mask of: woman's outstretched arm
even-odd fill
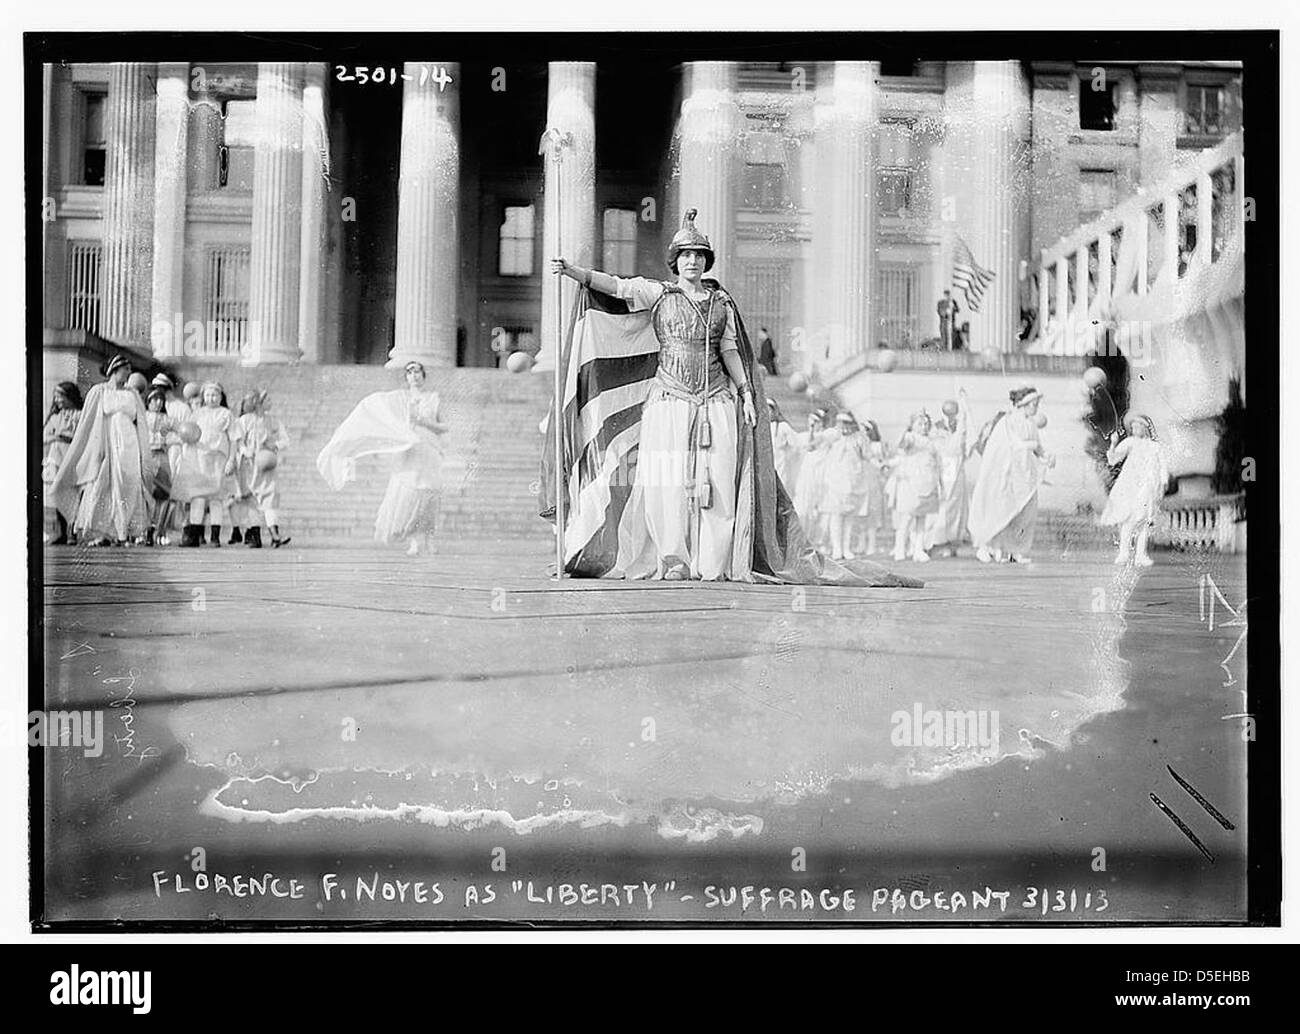
[[[590,288],[612,296],[617,296],[618,285],[617,278],[598,270],[588,269],[570,263],[565,259],[560,257],[551,259],[551,269],[554,274],[567,276]]]

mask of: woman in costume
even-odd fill
[[[644,404],[636,479],[643,489],[647,529],[657,551],[658,577],[668,580],[719,580],[731,577],[737,497],[737,461],[741,419],[748,434],[757,424],[753,385],[740,356],[734,301],[720,288],[702,281],[716,259],[710,241],[694,227],[695,210],[690,208],[668,251],[668,266],[676,279],[669,281],[619,277],[573,265],[562,258],[552,259],[553,272],[571,277],[587,287],[622,300],[630,312],[649,310],[660,349],[656,382]]]
[[[430,538],[435,528],[445,454],[438,438],[450,429],[441,419],[439,394],[428,387],[425,367],[414,360],[404,366],[405,389],[375,393],[364,398],[338,428],[316,459],[319,472],[336,491],[355,478],[355,460],[368,455],[384,455],[392,457],[393,469],[375,520],[375,539],[383,543],[408,539],[408,555],[414,556],[431,548]]]
[[[894,468],[894,515],[895,537],[893,557],[898,562],[909,558],[915,562],[927,562],[929,557],[924,548],[924,532],[927,519],[938,510],[940,497],[940,468],[938,455],[930,435],[931,421],[927,413],[920,411],[912,415],[907,429],[901,437]]]
[[[993,427],[987,438],[979,471],[970,500],[969,530],[980,561],[986,563],[994,560],[1028,563],[1037,520],[1039,487],[1055,461],[1043,448],[1036,419],[1041,393],[1025,384],[1010,391],[1011,408]]]
[[[827,414],[819,410],[809,414],[806,431],[798,436],[803,455],[793,496],[794,506],[804,524],[804,528],[812,544],[819,549],[827,549],[829,542],[827,516],[821,508],[825,485],[824,469],[827,453],[819,448],[820,443],[835,432],[827,428]]]
[[[965,467],[968,428],[970,424],[965,388],[959,390],[957,400],[946,400],[942,406],[943,417],[931,429],[931,436],[940,464],[940,496],[938,509],[926,519],[925,549],[941,548],[946,556],[955,557],[965,535],[969,509]]]
[[[166,453],[169,472],[174,472],[178,466],[182,443],[175,431],[184,423],[191,421],[193,409],[177,390],[175,381],[164,372],[157,373],[151,383],[152,389],[163,391],[165,402],[164,410],[173,426],[172,433],[168,436]],[[156,525],[156,541],[162,545],[169,545],[173,531],[179,530],[181,523],[178,517],[178,509],[174,497],[170,496],[161,508]],[[199,385],[184,385],[187,392],[192,386],[195,396],[199,390]]]
[[[857,424],[851,413],[844,411],[837,414],[835,431],[821,437],[816,449],[826,454],[823,463],[824,489],[821,506],[827,516],[832,560],[854,559],[847,540],[848,520],[861,507],[864,469],[867,462],[866,443],[859,433]]]
[[[280,453],[290,445],[290,439],[281,422],[270,413],[271,401],[266,390],[247,394],[241,404],[241,414],[237,422],[237,442],[236,475],[244,505],[252,521],[243,538],[249,548],[262,548],[261,524],[265,523],[270,533],[273,547],[277,548],[289,542],[290,538],[281,536],[277,474]]]
[[[565,393],[543,425],[550,440],[541,457],[540,515],[559,523],[565,572],[582,577],[665,578],[894,586],[919,584],[861,561],[854,567],[822,557],[811,545],[775,469],[768,411],[758,361],[735,303],[716,280],[702,275],[715,261],[711,243],[695,226],[692,208],[668,248],[667,261],[673,280],[622,279],[552,259],[552,271],[581,282],[567,335],[556,352]]]
[[[146,414],[150,452],[155,470],[154,485],[150,507],[150,524],[146,539],[146,545],[169,545],[169,539],[166,534],[168,512],[170,508],[171,488],[171,466],[169,458],[169,447],[173,441],[179,442],[175,435],[176,426],[166,411],[166,391],[159,386],[150,390],[146,398]]]
[[[143,539],[149,526],[149,497],[152,492],[153,474],[145,408],[139,393],[125,385],[131,372],[128,360],[119,354],[106,365],[107,380],[89,389],[81,418],[52,486],[58,508],[82,542],[93,545],[124,544]]]
[[[76,433],[83,406],[82,396],[76,382],[66,381],[58,384],[54,390],[51,408],[43,426],[42,478],[47,525],[53,517],[53,525],[57,525],[56,533],[52,539],[48,529],[42,537],[46,544],[60,545],[68,542],[68,523],[58,509],[52,486],[63,460]]]
[[[877,550],[877,536],[884,523],[885,503],[883,487],[884,481],[883,469],[888,461],[878,428],[874,421],[867,419],[861,424],[865,461],[862,467],[859,493],[861,504],[851,526],[851,540],[865,534],[864,555],[874,555]]]
[[[1168,468],[1163,447],[1156,436],[1153,424],[1148,417],[1138,415],[1128,419],[1129,435],[1120,441],[1118,430],[1112,434],[1106,459],[1109,465],[1123,464],[1099,521],[1102,526],[1119,526],[1119,550],[1115,560],[1116,565],[1132,563],[1143,568],[1154,563],[1147,550],[1147,540],[1169,480]]]
[[[202,545],[205,509],[210,529],[210,543],[220,547],[220,534],[229,487],[226,480],[233,472],[232,440],[233,416],[222,403],[225,396],[222,387],[217,382],[206,382],[198,393],[202,403],[193,411],[191,421],[179,428],[182,444],[176,468],[173,472],[173,498],[188,509],[188,520],[183,529],[181,546],[197,547]]]

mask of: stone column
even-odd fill
[[[318,62],[306,65],[303,98],[303,144],[302,179],[301,268],[299,292],[299,349],[305,362],[321,363],[321,284],[326,257],[325,242],[325,208],[329,186],[331,156],[325,95],[327,79],[327,66]]]
[[[431,368],[456,366],[457,300],[460,280],[458,226],[460,157],[459,124],[460,67],[456,62],[426,61],[406,63],[403,71],[412,77],[404,82],[399,180],[397,273],[395,300],[395,340],[386,366],[398,369],[414,359]],[[444,69],[451,81],[436,73]]]
[[[736,164],[740,150],[743,121],[737,98],[737,62],[688,62],[683,69],[683,98],[679,128],[680,157],[677,222],[665,228],[665,245],[679,227],[681,213],[690,208],[698,209],[697,228],[706,235],[714,246],[716,261],[710,273],[734,291],[738,286],[728,280],[728,272],[735,272],[735,220]]]
[[[549,64],[546,130],[558,130],[570,143],[562,148],[558,167],[548,143],[543,154],[545,168],[541,326],[539,330],[540,350],[534,370],[540,372],[553,371],[557,349],[557,315],[561,333],[566,333],[578,285],[568,277],[560,281],[561,304],[558,309],[556,285],[548,267],[550,258],[561,256],[583,267],[598,265],[594,252],[595,232],[595,62],[553,62]]]
[[[103,210],[103,269],[101,283],[101,336],[116,344],[149,351],[149,333],[154,205],[154,93],[155,65],[140,63],[112,63],[110,67],[105,129],[107,146]]]
[[[301,63],[259,63],[255,115],[255,152],[250,279],[249,345],[243,362],[248,365],[294,362],[300,358],[298,342],[302,196],[302,129],[303,67]]]
[[[154,354],[160,358],[182,355],[184,327],[183,277],[189,134],[188,63],[160,63],[158,67],[154,180],[155,185],[151,338]]]
[[[874,347],[876,334],[872,318],[872,294],[874,290],[875,158],[874,140],[878,121],[877,87],[878,67],[877,62],[835,61],[826,103],[818,109],[817,156],[820,173],[817,197],[817,209],[826,208],[828,217],[818,225],[820,232],[814,242],[817,276],[827,280],[816,333],[827,342],[827,360],[831,366]],[[920,313],[921,320],[929,320],[930,313]]]
[[[1030,176],[1029,131],[1030,101],[1025,75],[1018,61],[977,61],[950,63],[947,96],[946,192],[954,203],[953,221],[977,262],[994,273],[994,281],[986,288],[980,313],[969,313],[973,351],[991,348],[1006,352],[1015,347],[1015,332],[1019,325],[1019,263],[1029,252],[1026,206]]]

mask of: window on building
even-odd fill
[[[240,355],[248,341],[248,325],[250,294],[250,249],[244,246],[220,246],[208,250],[204,290],[205,342],[208,352],[215,355]]]
[[[1084,168],[1079,171],[1078,206],[1080,223],[1087,223],[1115,206],[1118,200],[1117,193],[1117,173],[1112,169],[1092,169]]]
[[[1225,107],[1225,92],[1222,86],[1196,85],[1187,85],[1186,90],[1186,109],[1184,113],[1184,128],[1186,133],[1196,135],[1216,136],[1224,134],[1223,115]]]
[[[877,172],[878,202],[881,215],[893,217],[904,217],[908,214],[911,192],[911,173],[910,169],[884,168]]]
[[[778,128],[766,118],[750,116],[751,127],[744,137],[744,175],[741,206],[750,210],[773,211],[787,207],[789,203],[784,136]]]
[[[253,187],[254,155],[255,101],[251,99],[227,99],[221,102],[222,120],[222,136],[218,157],[218,187],[250,193]]]
[[[791,371],[802,358],[791,354],[788,336],[791,317],[791,268],[789,263],[752,261],[744,263],[738,300],[742,305],[750,334],[756,341],[759,327],[767,328],[777,354],[778,369],[784,374]]]
[[[74,243],[70,245],[68,258],[67,327],[98,333],[99,327],[100,297],[99,284],[100,279],[101,245],[90,243]]]
[[[911,120],[886,120],[881,123],[877,171],[877,203],[881,216],[904,217],[910,214],[912,203],[914,163],[913,144],[915,125]]]
[[[106,97],[104,93],[84,92],[82,96],[83,109],[82,159],[80,181],[84,185],[103,186],[105,181],[106,159],[105,115]]]
[[[499,275],[505,277],[526,277],[533,275],[535,228],[535,206],[506,206],[499,233]]]
[[[608,208],[603,212],[603,249],[601,270],[620,276],[632,275],[636,270],[637,214],[635,210]]]
[[[918,345],[919,315],[919,272],[914,266],[882,266],[877,268],[875,279],[875,295],[877,307],[877,344],[883,343],[892,348],[910,348]]]
[[[1081,76],[1079,83],[1079,98],[1080,128],[1084,130],[1094,130],[1109,131],[1114,129],[1116,104],[1115,103],[1115,84],[1108,80],[1102,81],[1091,76]]]

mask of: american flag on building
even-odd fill
[[[978,264],[972,254],[969,247],[961,237],[957,237],[954,245],[953,262],[953,287],[964,294],[970,312],[980,312],[985,289],[992,283],[995,276],[994,272]]]

